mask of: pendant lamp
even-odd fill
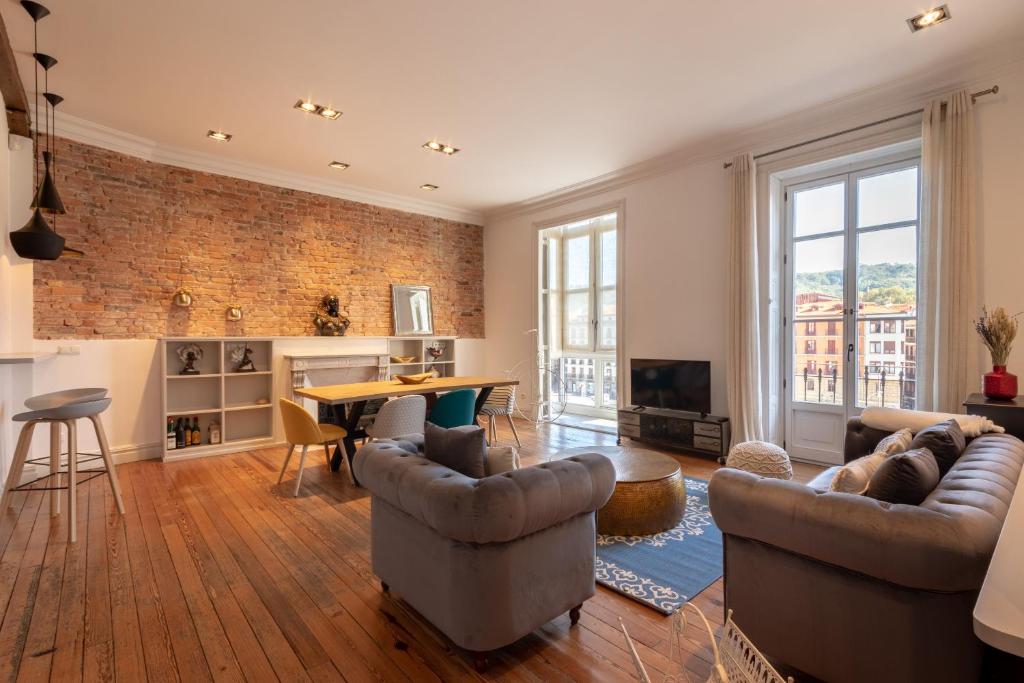
[[[37,121],[33,135],[33,153],[35,161],[34,183],[36,188],[31,206],[33,213],[29,220],[21,229],[11,232],[9,238],[16,253],[23,258],[41,260],[56,260],[63,255],[82,256],[83,252],[65,246],[65,239],[57,233],[44,216],[43,212],[50,213],[56,226],[57,216],[65,214],[66,210],[58,192],[54,179],[56,160],[52,150],[55,127],[55,107],[64,100],[61,96],[48,91],[48,71],[57,64],[56,58],[38,51],[38,21],[51,14],[46,7],[30,0],[22,0],[21,5],[32,18],[34,25],[35,93],[37,118],[40,111],[39,102],[39,68],[43,68],[47,91],[43,93],[46,103],[42,108],[45,124],[46,149],[41,152],[44,168],[41,177],[39,168],[40,148],[40,127]],[[54,125],[51,130],[51,115]]]

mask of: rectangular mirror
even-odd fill
[[[417,285],[392,285],[393,320],[395,336],[409,336],[434,335],[430,287]]]

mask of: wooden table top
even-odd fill
[[[395,380],[343,384],[301,388],[294,391],[296,395],[327,404],[336,404],[349,403],[409,395],[425,394],[469,388],[497,387],[519,385],[518,380],[492,376],[466,376],[462,377],[445,377],[429,379],[425,383],[408,385]]]
[[[588,452],[598,453],[607,457],[612,461],[616,471],[616,483],[636,483],[654,481],[677,475],[681,469],[677,461],[670,456],[653,451],[638,449],[625,450],[621,447],[595,446],[593,447],[578,447],[561,452],[552,459],[562,459]]]

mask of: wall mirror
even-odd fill
[[[430,287],[418,285],[392,285],[392,296],[394,331],[395,336],[418,336],[434,334]]]

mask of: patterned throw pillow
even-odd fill
[[[913,433],[907,428],[903,428],[883,438],[878,444],[875,449],[875,453],[882,451],[888,456],[903,452],[909,449],[914,437]]]
[[[866,491],[869,482],[874,474],[888,457],[906,451],[913,439],[913,435],[909,429],[904,428],[885,437],[879,442],[873,453],[854,460],[838,470],[833,478],[828,491],[862,494]]]

